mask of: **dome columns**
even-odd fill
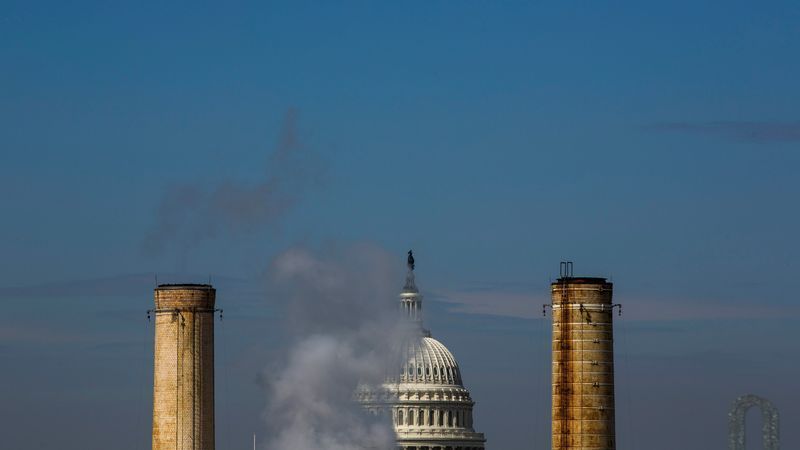
[[[392,414],[394,425],[398,428],[411,428],[423,430],[428,429],[459,429],[470,432],[474,431],[472,427],[472,411],[471,407],[443,407],[435,405],[426,405],[422,406],[414,406],[402,407],[394,409]]]

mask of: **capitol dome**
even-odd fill
[[[473,408],[475,403],[463,383],[460,368],[453,354],[440,342],[432,337],[429,331],[422,327],[422,298],[415,284],[413,255],[409,252],[409,269],[405,285],[400,295],[400,306],[405,320],[414,331],[398,347],[400,360],[398,370],[388,375],[380,390],[376,391],[365,390],[359,393],[359,399],[365,408],[377,414],[390,414],[397,438],[397,448],[401,450],[483,450],[485,441],[483,434],[475,431],[473,427]]]
[[[403,363],[397,381],[401,383],[419,383],[453,385],[461,385],[461,378],[458,365],[452,353],[439,341],[429,336],[423,336],[418,339],[410,339],[403,345],[402,356]]]

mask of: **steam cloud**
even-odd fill
[[[297,130],[297,113],[293,108],[286,112],[277,146],[269,158],[269,166],[262,181],[252,184],[239,183],[229,180],[210,187],[198,182],[173,186],[167,190],[158,207],[155,226],[146,235],[143,245],[145,252],[152,255],[161,253],[169,246],[174,246],[183,252],[203,241],[222,236],[235,236],[260,230],[276,224],[297,202],[302,195],[319,180],[322,172],[320,164],[305,150],[298,137]]]
[[[266,448],[270,450],[390,450],[395,448],[391,418],[368,414],[353,398],[358,386],[378,386],[389,370],[396,367],[391,356],[396,342],[403,337],[396,306],[391,300],[396,297],[397,277],[393,277],[392,263],[386,253],[374,246],[360,245],[320,257],[301,249],[290,250],[277,257],[270,271],[271,278],[285,291],[289,301],[287,308],[288,327],[293,338],[284,366],[280,370],[265,373],[269,397],[265,415],[272,439]]]

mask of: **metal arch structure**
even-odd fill
[[[763,446],[764,450],[779,450],[780,446],[779,441],[779,415],[777,410],[770,401],[755,395],[748,394],[737,398],[729,415],[729,446],[730,450],[745,450],[745,415],[750,408],[756,406],[761,410],[762,416],[762,432]]]

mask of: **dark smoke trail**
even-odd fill
[[[200,242],[220,237],[227,237],[256,232],[266,227],[275,226],[309,189],[319,182],[322,172],[320,162],[303,147],[297,134],[297,113],[291,108],[286,113],[278,142],[268,161],[269,165],[262,180],[254,184],[241,183],[230,180],[211,186],[198,182],[172,186],[167,190],[158,207],[155,223],[144,239],[143,247],[146,254],[155,255],[163,253],[168,247],[173,246],[183,253]]]

